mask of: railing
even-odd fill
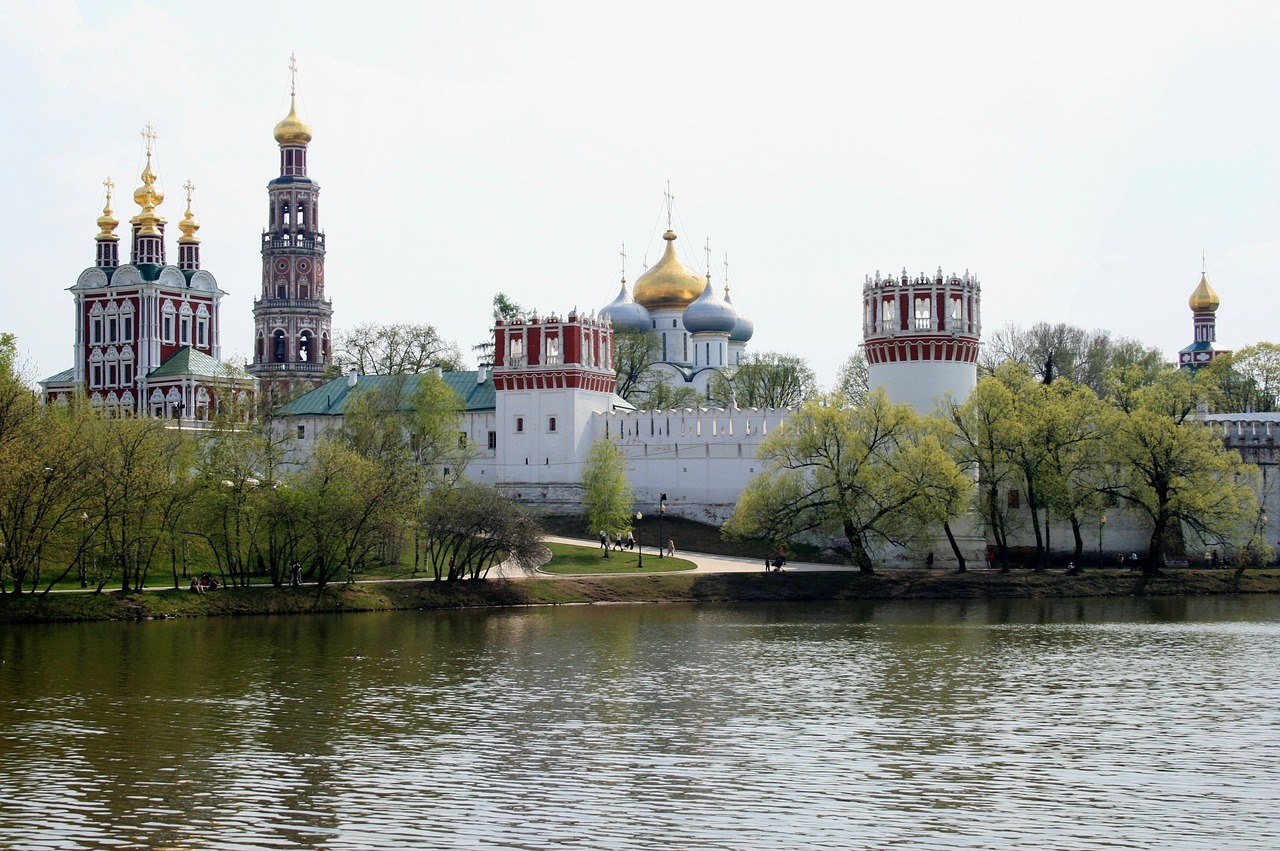
[[[325,239],[324,234],[317,234],[313,236],[295,235],[287,235],[279,236],[268,233],[263,233],[262,237],[263,249],[301,249],[324,250],[325,246]]]
[[[268,309],[311,309],[315,310],[326,309],[332,313],[332,299],[304,299],[260,297],[254,299],[253,303],[255,307],[261,306]]]
[[[325,363],[303,362],[263,362],[261,363],[253,363],[248,366],[248,370],[254,374],[290,373],[312,375],[322,375],[330,365]]]

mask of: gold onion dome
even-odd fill
[[[1207,276],[1202,274],[1201,281],[1189,299],[1188,303],[1192,311],[1199,312],[1216,312],[1220,304],[1220,299],[1207,280]]]
[[[275,125],[273,135],[279,145],[297,145],[306,146],[311,140],[313,135],[311,126],[299,118],[296,111],[296,96],[291,93],[291,101],[290,110],[287,116]]]
[[[112,199],[110,190],[108,189],[102,215],[97,220],[97,224],[100,229],[97,239],[102,240],[118,240],[119,237],[114,233],[119,224],[119,220],[114,217],[114,213],[111,205]]]
[[[674,243],[677,237],[674,231],[668,230],[662,235],[667,244],[660,260],[636,280],[634,287],[634,300],[648,310],[671,309],[684,309],[701,295],[706,284],[705,279],[687,267],[677,258]]]
[[[186,197],[187,205],[183,219],[179,222],[178,226],[182,233],[178,241],[182,243],[198,243],[199,239],[195,232],[200,228],[200,224],[194,215],[192,207],[192,188],[189,183]]]
[[[155,186],[157,178],[151,167],[151,154],[148,149],[147,156],[147,162],[141,176],[142,184],[134,192],[134,200],[143,210],[131,220],[132,223],[142,225],[138,233],[142,235],[160,235],[160,231],[156,226],[166,221],[157,214],[155,208],[164,201],[164,192]]]

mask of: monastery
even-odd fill
[[[614,332],[621,329],[653,332],[662,347],[655,365],[674,383],[706,393],[712,375],[741,363],[755,326],[711,280],[681,263],[669,217],[663,256],[628,289],[624,275],[617,297],[596,312],[537,315],[495,321],[493,364],[474,371],[441,373],[461,401],[460,433],[475,452],[465,476],[498,486],[518,500],[569,512],[581,505],[581,470],[594,440],[614,439],[628,457],[628,479],[640,507],[711,523],[726,520],[750,478],[760,470],[757,454],[762,439],[785,422],[794,409],[712,408],[638,411],[615,393]],[[130,254],[122,263],[110,178],[93,261],[72,286],[75,336],[72,367],[40,382],[45,400],[55,403],[79,393],[107,414],[164,417],[195,428],[210,421],[223,403],[300,385],[314,388],[273,411],[272,429],[289,443],[288,462],[304,465],[318,440],[340,427],[347,402],[370,387],[401,381],[409,393],[420,376],[331,375],[333,302],[326,293],[324,232],[320,229],[319,185],[306,170],[313,129],[296,115],[296,86],[292,81],[289,114],[274,127],[280,173],[268,183],[268,220],[261,239],[262,280],[253,308],[254,353],[247,370],[220,361],[221,290],[212,274],[202,269],[189,180],[175,266],[168,263],[150,124],[144,132],[146,164],[132,198],[140,211],[129,220]],[[866,277],[862,294],[863,344],[871,385],[927,414],[945,393],[962,402],[976,384],[981,332],[981,285],[974,275],[908,274]],[[1280,527],[1280,497],[1274,491],[1279,414],[1236,414],[1205,417],[1244,458],[1263,468],[1263,497],[1274,540]],[[1179,356],[1180,366],[1198,368],[1223,352],[1215,347],[1218,298],[1204,277],[1192,295],[1193,341]],[[1147,533],[1117,511],[1112,523],[1099,525],[1099,550],[1142,550]],[[986,545],[979,530],[966,538],[966,555],[981,560]],[[1065,524],[1056,540],[1070,538]]]

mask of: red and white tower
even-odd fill
[[[562,319],[554,315],[496,322],[493,376],[495,395],[496,461],[505,482],[578,483],[581,463],[589,450],[591,414],[611,409],[616,385],[613,361],[613,328],[609,319],[582,317],[575,312]],[[522,472],[533,465],[543,469]]]
[[[980,334],[980,284],[975,276],[944,276],[940,268],[934,276],[909,277],[904,268],[901,278],[868,276],[864,285],[864,348],[871,388],[884,387],[891,401],[908,403],[922,414],[931,413],[947,393],[958,402],[964,402],[976,384]]]
[[[325,239],[318,220],[319,185],[307,175],[307,147],[312,138],[312,128],[298,117],[296,107],[296,63],[291,56],[291,111],[274,127],[274,137],[280,148],[280,175],[269,182],[269,225],[262,235],[262,290],[254,304],[255,350],[249,373],[270,384],[291,384],[299,381],[318,386],[324,379],[325,370],[330,361],[332,302],[325,298]]]

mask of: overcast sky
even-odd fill
[[[602,2],[129,3],[6,0],[0,7],[0,75],[4,112],[0,331],[13,331],[38,378],[72,365],[72,283],[92,260],[105,176],[117,181],[117,217],[127,223],[143,160],[140,129],[154,124],[172,263],[184,180],[194,181],[204,264],[228,294],[222,303],[223,357],[250,355],[268,181],[279,172],[272,127],[288,111],[289,53],[297,53],[300,113],[314,127],[308,170],[321,187],[320,221],[327,235],[327,283],[337,330],[365,322],[429,322],[466,352],[487,335],[494,292],[543,311],[596,310],[616,296],[623,242],[629,281],[660,256],[664,190],[671,181],[683,258],[702,272],[709,238],[717,287],[727,252],[734,300],[757,324],[751,350],[800,354],[827,385],[861,340],[861,287],[867,273],[972,270],[982,280],[984,330],[1057,320],[1132,336],[1171,355],[1192,340],[1187,299],[1199,281],[1202,251],[1220,297],[1219,340],[1230,348],[1275,338],[1280,239],[1280,4],[1265,2],[612,3]]]

